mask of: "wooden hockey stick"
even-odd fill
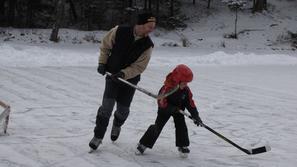
[[[165,98],[170,95],[177,91],[179,89],[179,85],[178,85],[174,88],[168,92],[164,94],[157,95],[157,94],[152,93],[149,91],[143,88],[133,84],[121,78],[118,78],[118,80],[130,86],[143,93],[147,94],[147,95],[152,97],[156,99],[161,99]],[[109,76],[113,75],[111,73],[107,72],[105,73]]]

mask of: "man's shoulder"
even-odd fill
[[[127,25],[118,25],[118,29],[124,30],[127,29],[133,29],[133,26]]]
[[[147,39],[152,48],[154,47],[154,43],[153,42],[149,36],[146,37],[149,39]]]
[[[143,43],[143,45],[150,47],[154,48],[152,47],[154,47],[154,43],[153,42],[149,36],[145,36],[147,37],[143,37],[138,40],[142,42],[140,43]]]
[[[124,25],[118,25],[117,32],[117,34],[121,34],[127,36],[125,35],[131,34],[129,35],[133,35],[133,27],[132,26]]]

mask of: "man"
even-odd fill
[[[128,116],[130,111],[130,107],[135,91],[136,90],[119,81],[118,78],[124,79],[135,85],[140,81],[140,75],[146,68],[150,59],[154,44],[153,43],[148,35],[154,30],[156,23],[155,17],[150,13],[143,13],[138,15],[137,25],[133,26],[116,26],[109,31],[103,39],[100,49],[101,50],[99,58],[99,65],[97,69],[98,73],[104,75],[107,71],[113,74],[106,77],[105,89],[101,106],[99,107],[96,119],[96,125],[94,129],[94,136],[90,142],[89,145],[91,149],[96,150],[102,142],[114,107],[116,102],[116,112],[115,110],[111,134],[111,140],[116,141],[120,135],[121,128]]]

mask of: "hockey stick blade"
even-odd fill
[[[206,125],[204,124],[202,124],[202,126],[219,137],[235,147],[249,155],[258,154],[266,152],[272,149],[271,148],[269,145],[268,147],[268,145],[256,148],[250,150],[243,148],[237,144],[232,141],[221,134],[212,129]]]
[[[201,126],[208,130],[225,141],[237,148],[243,152],[249,155],[256,154],[258,154],[266,152],[271,150],[271,147],[268,145],[252,149],[248,150],[248,149],[243,148],[229,139],[224,136],[211,128],[205,124],[203,123],[201,123]],[[179,110],[180,113],[184,115],[193,120],[192,116],[185,112],[181,110]]]
[[[271,149],[272,148],[268,145],[266,145],[261,147],[255,148],[254,148],[248,151],[252,154],[258,154],[270,151]]]

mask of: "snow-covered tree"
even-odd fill
[[[223,0],[223,2],[225,2],[232,11],[235,11],[235,26],[234,26],[235,28],[234,33],[231,37],[235,38],[236,40],[237,38],[237,26],[238,14],[238,10],[243,8],[246,4],[247,3],[246,0]]]

